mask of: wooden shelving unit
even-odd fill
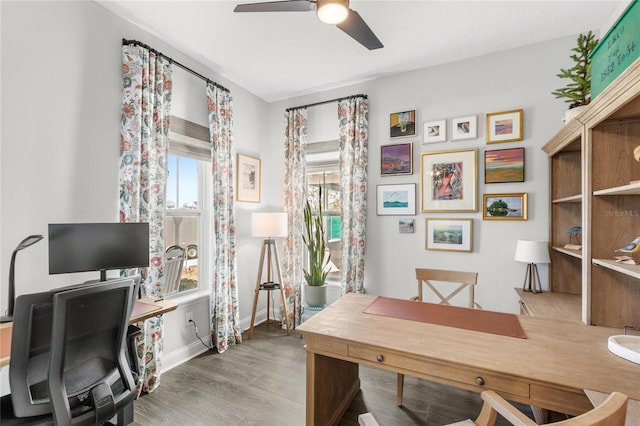
[[[551,243],[550,290],[557,293],[578,295],[581,301],[580,318],[584,323],[611,327],[640,326],[640,266],[618,263],[613,257],[624,253],[614,251],[640,235],[640,165],[633,157],[633,149],[640,144],[640,59],[638,59],[614,81],[573,120],[565,125],[543,148],[550,158],[551,168]],[[572,243],[582,245],[581,251],[563,248],[570,242],[567,230],[574,226],[582,226],[582,241]],[[640,254],[633,257],[640,263]]]

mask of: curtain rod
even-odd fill
[[[286,112],[288,112],[292,110],[297,109],[312,107],[334,102],[339,102],[344,100],[351,99],[359,97],[364,97],[362,98],[367,99],[367,95],[361,94],[355,94],[357,95],[353,95],[334,99],[312,103],[310,104],[293,107],[288,108],[287,107]]]
[[[122,41],[122,45],[131,45],[131,44],[139,46],[149,50],[166,59],[171,63],[176,65],[184,70],[201,79],[211,84],[220,89],[230,93],[229,89],[228,89],[204,76],[169,57],[147,45],[143,43],[136,40],[127,40],[123,38]]]

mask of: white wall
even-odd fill
[[[574,36],[527,47],[450,64],[413,71],[343,88],[272,104],[270,108],[272,119],[286,108],[358,93],[367,94],[369,99],[369,129],[368,204],[365,288],[368,293],[403,298],[411,297],[416,294],[415,267],[425,267],[477,271],[479,275],[476,298],[484,308],[508,312],[518,312],[517,296],[513,288],[522,286],[526,265],[512,260],[517,239],[547,239],[549,232],[549,174],[547,157],[540,148],[562,125],[561,120],[566,106],[549,93],[564,84],[555,76],[560,68],[569,65],[568,55],[576,40]],[[399,234],[397,216],[376,216],[376,184],[420,183],[420,152],[451,149],[478,149],[478,203],[480,207],[483,193],[527,192],[529,204],[528,221],[483,221],[481,210],[475,213],[417,214],[415,234]],[[473,218],[473,253],[425,251],[425,218]],[[484,184],[483,152],[487,149],[501,149],[525,146],[525,183]],[[426,121],[455,118],[473,114],[478,116],[479,138],[474,140],[422,145],[422,124]],[[486,113],[520,108],[524,109],[524,141],[487,145],[484,138]],[[413,141],[414,157],[414,175],[380,177],[380,145]],[[415,138],[389,139],[389,113],[417,109],[418,134]],[[545,282],[548,269],[544,266],[539,269]],[[315,107],[310,108],[309,129],[314,125],[311,112]],[[337,114],[335,109],[323,108],[327,114]],[[271,128],[272,135],[282,130]]]

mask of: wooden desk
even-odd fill
[[[306,336],[306,426],[337,424],[360,388],[358,373],[359,363],[479,392],[488,389],[494,390],[510,400],[572,414],[580,414],[593,408],[583,390],[589,389],[605,393],[618,391],[640,401],[640,367],[612,354],[607,350],[607,338],[620,330],[537,317],[517,316],[528,338],[521,339],[363,313],[376,296],[348,294],[305,322],[298,329]]]
[[[165,300],[156,301],[152,298],[147,297],[137,300],[134,306],[129,323],[132,324],[175,310],[178,306],[176,304]],[[0,367],[4,367],[10,363],[12,322],[0,324]]]

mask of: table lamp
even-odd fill
[[[260,290],[276,290],[280,290],[285,318],[288,318],[284,291],[282,283],[282,278],[277,246],[275,238],[287,237],[288,224],[286,212],[253,212],[251,220],[251,235],[254,237],[264,237],[261,252],[255,292],[251,324],[249,332],[249,338],[251,338],[256,311],[257,304]],[[269,322],[270,316],[270,291],[267,294],[267,323]],[[267,274],[266,281],[262,282],[263,269],[265,261],[265,254],[266,252]],[[272,267],[274,259],[277,277],[272,277]],[[289,324],[286,320],[288,335],[289,333]],[[277,278],[278,282],[273,282],[274,278]]]
[[[10,322],[13,321],[13,315],[15,299],[15,259],[18,251],[20,251],[40,241],[44,237],[41,235],[31,235],[21,241],[13,252],[10,263],[8,298],[8,304],[7,315],[0,317],[0,323]]]
[[[538,241],[518,240],[515,253],[514,260],[527,263],[527,269],[524,280],[523,287],[524,291],[535,293],[540,293],[542,292],[537,265],[539,263],[550,263],[550,259],[548,249],[548,242],[544,241]]]

